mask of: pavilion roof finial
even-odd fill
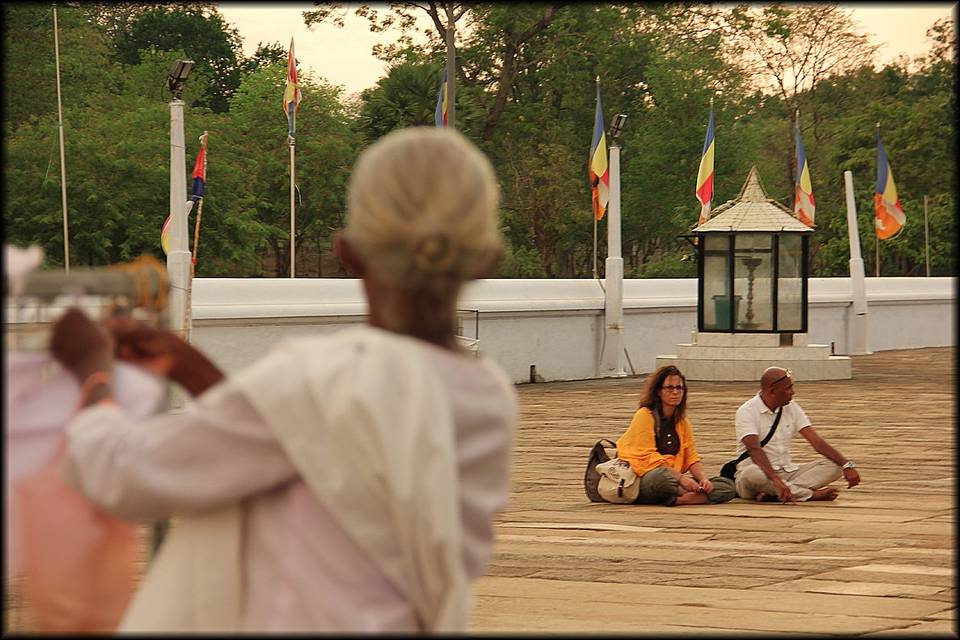
[[[767,202],[769,198],[760,178],[756,165],[753,165],[751,168],[738,196],[737,200],[741,202]]]

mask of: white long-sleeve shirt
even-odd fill
[[[96,503],[120,518],[148,522],[179,514],[198,513],[237,502],[245,502],[241,555],[243,591],[240,595],[240,629],[247,631],[414,631],[422,631],[414,607],[365,554],[309,490],[281,446],[238,385],[228,378],[198,398],[189,413],[160,415],[134,424],[113,406],[98,406],[82,412],[68,427],[67,479]],[[494,515],[505,506],[509,490],[509,460],[516,413],[515,394],[505,375],[494,364],[423,343],[419,348],[441,382],[453,413],[463,539],[462,555],[467,576],[472,579],[484,573],[492,552]]]

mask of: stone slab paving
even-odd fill
[[[519,386],[521,422],[514,451],[513,493],[507,509],[497,523],[498,538],[491,571],[476,584],[470,630],[475,633],[607,633],[691,635],[956,635],[955,544],[955,350],[951,347],[882,352],[853,358],[853,379],[840,381],[797,381],[796,396],[820,434],[858,464],[864,484],[849,491],[841,481],[841,497],[832,503],[754,504],[738,500],[726,504],[673,508],[589,503],[582,493],[582,477],[589,448],[600,436],[617,440],[631,419],[645,376]],[[688,401],[699,452],[710,473],[734,455],[733,416],[738,405],[757,391],[755,382],[692,382]],[[792,453],[798,463],[818,457],[800,437]]]
[[[521,422],[515,443],[511,500],[496,525],[498,539],[489,573],[476,583],[470,629],[472,633],[614,633],[668,635],[889,635],[956,636],[955,511],[955,351],[952,347],[880,352],[853,358],[853,379],[840,381],[797,381],[797,397],[820,434],[858,463],[864,483],[832,503],[752,504],[737,500],[726,504],[677,507],[590,504],[582,493],[582,477],[589,448],[600,436],[616,440],[630,422],[644,377],[519,386]],[[737,406],[756,391],[756,384],[743,382],[692,382],[688,405],[704,466],[713,473],[734,454],[732,421]],[[16,582],[5,583],[4,632],[30,630],[30,612]],[[792,454],[797,462],[815,459],[816,453],[799,437]]]

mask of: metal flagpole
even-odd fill
[[[447,58],[446,64],[447,74],[447,126],[452,129],[456,129],[456,115],[455,100],[456,86],[455,37],[455,26],[452,3],[447,3],[445,7],[447,19],[447,24],[445,38],[446,42]]]
[[[926,277],[930,277],[929,241],[928,214],[928,196],[924,195],[924,216],[925,238],[925,247],[926,269]]]
[[[300,99],[300,93],[296,71],[296,59],[294,55],[294,42],[292,36],[288,56],[286,87],[284,95],[284,107],[288,120],[288,140],[290,152],[290,278],[295,278],[296,243],[295,238],[296,229],[295,220],[295,123],[296,113]]]
[[[290,160],[290,208],[291,212],[290,223],[290,277],[295,279],[295,140],[293,136],[289,136]]]
[[[189,286],[187,292],[187,301],[185,311],[185,338],[190,343],[192,335],[192,287],[195,274],[195,266],[198,250],[200,219],[203,207],[204,197],[200,196],[197,203],[197,215],[195,221],[194,242],[191,257]],[[203,174],[205,180],[207,158],[205,149],[207,134],[206,130],[200,138],[203,154]]]
[[[879,278],[880,267],[879,256],[879,235],[876,230],[876,218],[875,220],[874,228],[875,242],[875,277]],[[879,131],[880,125],[879,120],[876,124],[878,140],[878,146],[879,144]],[[879,163],[879,157],[878,160]]]
[[[195,274],[195,266],[198,253],[200,223],[203,209],[203,205],[205,198],[201,195],[197,204],[198,208],[195,224],[195,229],[191,263],[191,281]],[[201,149],[206,149],[208,133],[209,132],[205,131],[201,137]],[[205,150],[203,161],[203,175],[205,180],[207,165],[207,154]]]
[[[596,216],[594,211],[593,238],[593,263],[592,267],[593,273],[593,278],[596,279],[598,278],[597,254],[597,224],[598,224]]]
[[[66,187],[65,164],[64,137],[61,94],[59,49],[57,11],[55,2],[53,8],[53,16],[55,43],[57,100],[60,161],[61,177],[61,188],[63,216],[64,258],[65,272],[70,273],[68,217]]]
[[[875,229],[875,277],[879,278],[880,267],[879,256],[879,236],[877,235]]]

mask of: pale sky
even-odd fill
[[[244,55],[253,55],[259,42],[278,42],[286,48],[292,35],[295,41],[295,52],[300,64],[297,70],[327,79],[330,83],[343,86],[348,95],[374,85],[386,72],[385,65],[372,54],[374,43],[387,44],[397,36],[396,32],[370,33],[366,19],[354,17],[352,8],[347,11],[343,29],[328,25],[315,26],[309,29],[304,24],[301,12],[315,8],[312,3],[227,3],[217,5],[226,22],[237,29],[243,39]],[[957,2],[897,4],[841,3],[842,8],[852,10],[852,16],[875,43],[883,45],[878,53],[878,62],[882,65],[905,53],[912,56],[924,53],[930,48],[925,32],[938,19],[952,15]],[[430,26],[430,20],[424,16],[421,25]]]

